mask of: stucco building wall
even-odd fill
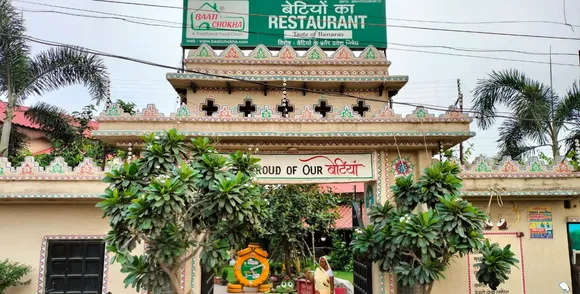
[[[514,269],[509,281],[501,288],[510,291],[505,293],[521,293],[538,294],[558,292],[558,284],[563,281],[571,284],[566,223],[568,217],[580,214],[579,208],[564,209],[564,201],[514,201],[520,212],[520,222],[515,226],[517,216],[510,201],[505,201],[504,206],[499,208],[495,199],[491,207],[491,214],[494,221],[501,212],[508,223],[508,229],[503,231],[495,228],[486,232],[486,236],[493,241],[499,242],[503,246],[510,243],[520,262],[519,269]],[[0,208],[0,241],[0,251],[3,257],[33,266],[33,270],[29,276],[31,283],[27,286],[9,289],[7,294],[37,294],[39,280],[42,284],[45,280],[38,273],[43,268],[46,256],[42,254],[44,238],[53,239],[96,238],[105,235],[109,228],[106,220],[101,218],[102,212],[94,206],[94,201],[82,201],[82,203],[1,203]],[[451,268],[445,272],[446,279],[435,286],[433,294],[450,293],[448,289],[453,289],[453,293],[467,293],[471,294],[486,293],[477,291],[473,270],[469,273],[467,258],[457,258]],[[527,209],[536,206],[549,206],[552,210],[554,239],[530,239]],[[110,264],[110,255],[106,263],[107,272],[105,289],[114,293],[135,293],[135,290],[124,288],[123,281],[125,275],[121,273],[118,264]],[[182,286],[188,290],[192,285],[198,289],[201,282],[199,266],[193,268],[189,262],[185,268],[185,273],[182,277]],[[488,201],[479,201],[474,203],[484,211],[487,207]],[[385,281],[385,288],[390,289],[390,278],[387,274]],[[380,278],[375,288],[376,293],[380,293]],[[522,238],[516,236],[516,231],[524,234]],[[144,250],[141,245],[137,250]]]
[[[44,274],[46,255],[42,250],[46,250],[46,240],[55,239],[69,240],[94,238],[103,239],[109,229],[108,221],[102,218],[102,211],[95,207],[96,201],[77,201],[77,203],[44,203],[40,204],[32,203],[1,203],[0,208],[0,259],[8,258],[13,261],[17,261],[32,266],[32,272],[26,277],[32,280],[27,286],[9,288],[7,294],[44,294]],[[135,290],[124,288],[123,280],[125,275],[121,273],[119,264],[110,264],[110,256],[105,257],[106,283],[102,289],[116,294],[121,293],[135,293]],[[135,250],[144,250],[141,245]]]
[[[570,260],[568,252],[567,218],[580,214],[580,209],[573,207],[569,209],[564,209],[564,201],[513,201],[520,213],[520,220],[517,225],[513,226],[517,221],[517,215],[512,209],[512,201],[504,201],[503,207],[498,207],[495,197],[491,206],[490,213],[495,224],[500,212],[508,223],[508,230],[499,230],[495,227],[485,233],[487,238],[498,243],[503,246],[510,244],[520,263],[518,265],[519,269],[513,269],[508,281],[497,290],[505,290],[497,293],[526,293],[531,294],[560,293],[559,283],[564,282],[571,286]],[[468,261],[466,257],[455,259],[455,263],[445,273],[446,279],[434,287],[433,294],[451,293],[448,289],[454,289],[453,293],[459,293],[480,294],[487,293],[488,288],[478,288],[473,269],[473,259],[470,260],[470,278],[468,274]],[[553,239],[530,239],[530,233],[528,215],[528,208],[546,205],[552,209],[553,219]],[[488,201],[474,203],[483,210],[487,209]],[[516,236],[517,231],[524,233],[522,238]]]

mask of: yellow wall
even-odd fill
[[[38,138],[36,139],[31,140],[27,141],[28,149],[32,154],[34,154],[38,152],[44,151],[50,148],[51,148],[50,141],[45,138]]]
[[[110,228],[106,219],[102,219],[102,212],[91,203],[73,204],[37,204],[27,203],[15,204],[1,203],[0,208],[0,259],[8,258],[13,261],[17,261],[32,266],[32,272],[28,277],[32,282],[27,286],[8,289],[7,294],[30,294],[37,293],[38,279],[41,257],[41,244],[45,235],[105,235]],[[121,274],[119,264],[109,265],[107,287],[112,293],[133,293],[137,291],[125,289],[123,284],[124,274]],[[141,247],[135,250],[142,250]]]

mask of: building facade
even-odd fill
[[[182,105],[175,113],[164,115],[151,105],[134,115],[125,114],[118,105],[113,105],[98,117],[99,129],[93,132],[94,137],[138,154],[143,145],[141,136],[174,128],[189,137],[205,136],[218,139],[217,148],[224,152],[253,148],[265,168],[257,179],[263,183],[364,183],[365,207],[389,201],[389,188],[397,177],[411,174],[417,176],[436,159],[438,153],[476,135],[469,129],[472,118],[452,107],[443,114],[435,115],[423,107],[404,117],[393,110],[393,98],[408,80],[407,76],[390,75],[385,53],[370,46],[357,56],[343,45],[330,56],[316,46],[300,56],[292,47],[283,47],[277,54],[260,45],[247,55],[233,44],[219,54],[206,44],[188,53],[184,72],[168,73],[166,78],[182,98]],[[110,227],[95,205],[106,187],[102,180],[106,171],[122,163],[118,160],[110,161],[104,172],[88,158],[77,167],[69,167],[60,157],[47,167],[41,167],[30,157],[20,166],[14,167],[4,158],[0,158],[0,257],[31,265],[34,269],[28,286],[9,289],[8,294],[41,294],[65,289],[82,290],[86,293],[131,293],[136,291],[124,288],[120,266],[110,263],[111,257],[104,249],[102,240]],[[462,166],[463,196],[491,214],[494,225],[485,232],[488,238],[503,245],[510,244],[521,261],[499,293],[549,293],[558,291],[560,282],[572,283],[567,228],[569,223],[580,222],[580,174],[565,162],[550,166],[535,158],[522,164],[507,158],[498,163],[482,157]],[[456,261],[446,273],[446,279],[435,286],[434,293],[489,293],[476,283],[473,266],[478,256],[470,256]],[[182,289],[187,293],[201,293],[201,271],[197,259],[182,269]],[[373,268],[372,293],[383,294],[396,293],[395,277]]]

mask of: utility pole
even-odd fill
[[[554,162],[558,162],[560,160],[558,141],[556,130],[555,119],[554,112],[555,114],[555,106],[554,95],[553,82],[552,59],[552,50],[550,44],[549,55],[549,67],[550,89],[550,104],[551,108],[550,113],[550,122],[552,141],[552,150],[553,154]]]
[[[463,95],[461,91],[461,84],[460,79],[457,79],[457,86],[458,94],[458,98],[456,102],[456,105],[459,104],[459,108],[461,113],[463,113]],[[463,142],[461,142],[459,146],[460,159],[460,163],[463,164],[464,164],[464,155]]]

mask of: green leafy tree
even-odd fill
[[[90,134],[93,130],[94,114],[96,110],[94,105],[90,105],[83,107],[81,111],[75,111],[69,114],[64,110],[57,107],[44,103],[40,103],[36,106],[29,109],[24,113],[27,118],[39,126],[41,131],[45,132],[51,144],[51,150],[50,154],[41,154],[34,156],[36,161],[42,166],[48,166],[55,157],[63,157],[65,161],[71,166],[76,166],[86,158],[91,158],[100,166],[104,167],[107,161],[114,157],[118,157],[125,158],[127,154],[122,150],[98,140],[91,138]],[[22,134],[24,142],[22,147],[13,155],[8,156],[13,165],[17,165],[24,161],[24,157],[33,155],[25,148],[26,140],[26,135]],[[129,103],[117,99],[117,103],[125,105],[127,113],[136,113],[136,106],[133,102]],[[13,133],[15,133],[16,128],[13,128]],[[12,154],[13,150],[9,151]]]
[[[248,154],[237,152],[226,156],[218,154],[207,138],[192,139],[191,146],[186,144],[185,137],[173,129],[160,136],[152,134],[145,139],[146,147],[141,158],[108,173],[103,180],[111,185],[101,197],[102,201],[96,205],[104,211],[104,217],[108,218],[111,228],[106,238],[107,250],[115,254],[113,261],[121,263],[123,273],[128,273],[124,283],[139,290],[143,289],[156,293],[169,290],[173,293],[180,293],[180,270],[190,259],[200,252],[201,262],[207,270],[214,270],[229,258],[228,249],[238,247],[248,239],[261,235],[262,221],[267,215],[262,188],[255,183],[254,179],[259,160]],[[135,252],[136,244],[143,241],[147,244],[145,253]]]
[[[392,187],[396,207],[389,203],[373,206],[368,213],[372,223],[365,228],[356,232],[351,245],[356,255],[372,260],[377,263],[382,271],[392,271],[396,274],[399,285],[403,287],[419,287],[422,293],[431,293],[435,281],[444,278],[443,272],[450,266],[453,258],[475,253],[484,252],[483,263],[479,264],[480,270],[486,273],[480,281],[495,290],[497,281],[502,282],[506,280],[509,268],[519,261],[510,257],[503,260],[508,267],[496,264],[492,257],[497,255],[495,249],[497,245],[484,242],[483,231],[484,223],[487,218],[484,213],[469,202],[461,198],[459,192],[463,181],[459,178],[460,168],[456,165],[447,161],[434,163],[431,167],[425,169],[419,180],[415,182],[411,176],[397,178],[396,185]],[[504,256],[508,256],[509,247],[506,247]]]
[[[82,84],[87,87],[92,97],[98,103],[107,98],[109,79],[106,68],[101,58],[87,52],[81,48],[67,47],[52,48],[31,56],[29,44],[29,38],[25,34],[25,26],[20,12],[12,5],[11,0],[0,0],[0,96],[7,95],[7,104],[0,142],[0,155],[7,157],[9,153],[13,117],[15,106],[22,104],[30,95],[41,95],[46,92],[55,90],[74,84]]]
[[[328,261],[334,270],[342,270],[350,272],[353,270],[353,253],[348,246],[347,242],[343,241],[340,235],[333,231],[331,234],[333,248],[328,257]]]
[[[571,150],[571,151],[567,153],[567,154],[563,160],[566,161],[571,164],[575,171],[580,169],[579,163],[577,159],[576,152],[576,150]],[[539,154],[539,158],[544,161],[547,165],[554,165],[555,163],[554,158],[551,157],[540,151]]]
[[[449,159],[454,158],[459,159],[460,157],[460,150],[459,146],[455,146],[455,147],[445,150],[443,154],[444,158]],[[463,150],[463,155],[465,163],[466,162],[470,160],[474,153],[474,144],[469,142],[466,142],[467,147]]]
[[[133,102],[126,102],[123,100],[120,99],[115,102],[122,108],[124,113],[127,113],[131,115],[135,115],[137,111],[137,105]]]
[[[332,226],[338,217],[336,210],[339,197],[332,193],[321,191],[318,185],[312,184],[304,185],[284,185],[272,186],[267,189],[266,197],[269,216],[264,222],[265,233],[264,237],[269,239],[273,250],[272,255],[281,252],[286,274],[291,275],[296,273],[293,267],[293,260],[303,259],[310,255],[309,249],[311,242],[305,236],[317,232],[328,234]]]
[[[487,79],[480,80],[474,91],[473,110],[477,112],[477,123],[480,128],[487,129],[493,125],[497,114],[497,107],[501,105],[507,107],[513,118],[505,120],[499,128],[499,137],[497,141],[501,150],[501,156],[508,155],[517,160],[541,147],[547,146],[551,148],[553,158],[558,158],[560,154],[560,143],[565,140],[569,150],[573,149],[573,138],[580,138],[580,91],[577,83],[573,84],[564,96],[558,96],[550,87],[528,77],[523,73],[516,70],[505,70],[498,72],[492,72]],[[564,136],[566,130],[570,131],[568,135]]]
[[[6,289],[10,287],[25,285],[29,284],[31,280],[24,281],[23,283],[22,278],[30,273],[32,267],[21,264],[17,262],[12,262],[7,259],[0,262],[0,294],[5,293]]]

